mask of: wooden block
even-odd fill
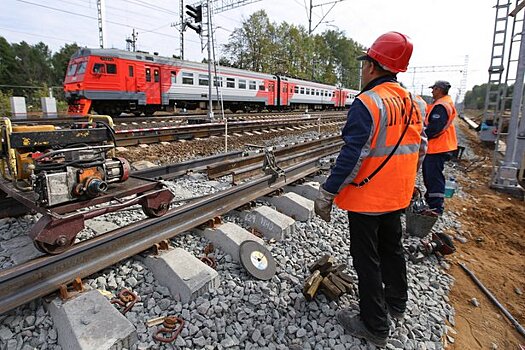
[[[315,270],[312,275],[309,276],[305,281],[303,289],[303,293],[306,299],[306,300],[310,301],[314,298],[321,283],[323,278],[320,273],[319,270]]]
[[[328,276],[324,277],[321,283],[323,293],[331,300],[334,300],[338,298],[342,293],[342,292],[336,285],[332,283]]]
[[[346,264],[337,264],[339,265],[334,265],[324,271],[321,271],[324,277],[330,273],[332,273],[336,274],[345,270],[347,266]]]
[[[337,276],[346,282],[353,285],[355,283],[353,277],[348,274],[341,271],[342,272],[337,272]]]
[[[334,258],[331,256],[326,254],[317,261],[311,266],[309,270],[313,273],[315,270],[319,270],[321,272],[332,266],[334,263]]]
[[[334,285],[335,285],[341,290],[345,293],[352,293],[353,291],[353,285],[348,283],[344,280],[339,277],[335,274],[331,274],[330,277],[330,279]]]

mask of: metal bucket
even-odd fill
[[[410,206],[406,209],[406,232],[413,236],[421,237],[425,237],[430,234],[431,230],[438,218],[438,215],[426,215],[429,213],[428,206],[425,202],[422,194],[420,190],[416,187]]]
[[[423,238],[430,234],[432,228],[436,222],[438,218],[437,216],[432,216],[420,214],[407,210],[406,215],[406,232],[410,235]]]

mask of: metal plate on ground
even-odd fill
[[[262,245],[254,241],[245,241],[240,246],[240,260],[243,267],[254,277],[261,280],[269,280],[276,274],[276,264],[274,259],[270,252]]]

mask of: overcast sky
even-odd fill
[[[452,85],[451,95],[456,96],[462,78],[465,55],[469,57],[468,68],[467,89],[487,82],[493,35],[496,0],[368,0],[364,1],[346,0],[336,4],[323,23],[318,26],[314,33],[337,28],[345,32],[348,37],[367,47],[382,33],[393,30],[408,34],[414,42],[414,51],[409,67],[416,67],[416,73],[400,73],[399,78],[410,89],[429,94],[428,86],[436,79],[449,80]],[[75,42],[82,46],[97,47],[99,43],[96,0],[1,0],[0,25],[0,34],[10,42],[19,42],[23,40],[32,44],[42,40],[55,52],[64,44]],[[125,38],[131,35],[133,26],[138,32],[138,49],[169,56],[180,53],[178,29],[170,26],[179,21],[179,0],[106,0],[106,47],[126,48]],[[216,29],[217,45],[225,44],[232,30],[237,27],[255,11],[264,9],[272,21],[278,23],[285,21],[292,24],[308,27],[307,12],[308,0],[263,0],[214,15],[213,23],[220,28]],[[199,37],[193,31],[187,31],[185,37],[185,59],[201,61],[207,55],[206,51],[201,53]],[[418,67],[429,66],[462,66],[434,73],[417,73]],[[313,27],[317,24],[331,6],[330,5],[313,7]],[[321,5],[332,0],[313,0],[313,5]],[[186,0],[185,4],[196,2]],[[235,0],[217,0],[231,2]]]

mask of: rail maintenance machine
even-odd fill
[[[1,138],[0,159],[1,174],[0,181],[0,197],[10,197],[30,210],[43,215],[30,230],[29,235],[38,249],[43,252],[51,254],[58,254],[65,251],[74,244],[77,235],[83,228],[86,220],[138,204],[148,217],[160,217],[168,211],[173,195],[162,183],[158,181],[130,176],[130,166],[126,159],[114,157],[115,140],[112,119],[106,116],[92,116],[83,122],[75,122],[63,127],[51,125],[13,125],[9,118],[3,118],[0,127]]]

